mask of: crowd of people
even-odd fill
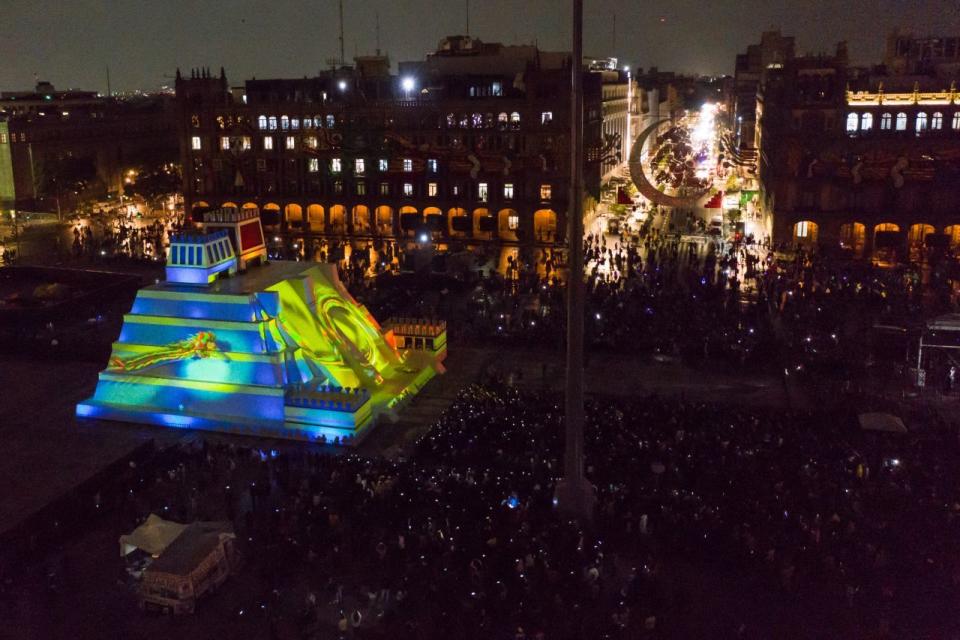
[[[950,613],[960,588],[957,432],[928,414],[910,417],[911,434],[873,434],[860,431],[846,414],[737,408],[658,398],[590,400],[587,407],[585,472],[597,491],[593,525],[578,525],[561,517],[553,501],[562,458],[561,396],[521,392],[497,382],[467,388],[406,456],[331,455],[294,449],[280,452],[202,440],[172,446],[97,497],[96,508],[118,513],[123,531],[134,528],[151,512],[181,521],[232,519],[249,563],[237,580],[255,583],[253,600],[239,600],[233,613],[280,636],[291,628],[301,637],[505,638],[510,639],[718,637],[905,637],[958,631]]]

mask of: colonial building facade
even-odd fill
[[[423,61],[401,63],[399,76],[390,75],[386,57],[357,58],[355,66],[333,69],[312,78],[289,80],[249,80],[240,88],[230,88],[222,69],[219,75],[200,70],[176,79],[185,195],[188,210],[215,207],[260,208],[271,235],[310,250],[323,237],[358,239],[431,237],[438,244],[494,242],[550,246],[563,242],[569,194],[569,55],[526,47],[485,43],[466,37],[451,37]],[[603,74],[586,72],[585,121],[590,149],[588,186],[598,191],[601,167],[618,150],[602,143],[603,87],[612,80]]]
[[[922,74],[897,74],[885,65],[865,69],[848,66],[845,44],[840,44],[835,55],[798,57],[787,61],[782,68],[770,70],[758,94],[756,146],[760,151],[759,175],[774,241],[845,251],[854,257],[873,258],[884,262],[925,261],[932,252],[960,248],[960,109],[960,94],[956,89],[955,69],[929,68]]]

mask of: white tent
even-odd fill
[[[120,543],[121,557],[124,557],[135,550],[140,549],[154,557],[159,556],[183,531],[188,525],[165,520],[154,514],[150,514],[146,521],[129,534],[120,536]]]
[[[895,433],[907,433],[907,429],[902,420],[898,417],[887,413],[875,412],[863,413],[858,416],[861,429],[869,431],[875,431]]]

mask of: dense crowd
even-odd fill
[[[154,465],[132,471],[111,495],[97,496],[99,508],[118,510],[129,529],[153,512],[180,520],[228,518],[234,521],[249,560],[245,573],[256,582],[256,601],[240,602],[235,615],[260,615],[273,632],[294,627],[303,636],[455,638],[601,638],[730,637],[888,637],[957,631],[949,613],[960,592],[957,432],[928,415],[912,416],[910,435],[862,433],[847,415],[740,409],[657,398],[592,400],[587,406],[586,471],[598,495],[593,527],[580,527],[559,517],[552,496],[562,457],[560,397],[526,393],[498,384],[468,387],[406,459],[275,451],[200,441],[166,450]]]

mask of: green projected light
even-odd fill
[[[439,371],[445,352],[445,326],[406,320],[401,329],[386,331],[344,288],[333,265],[276,262],[200,287],[177,282],[166,282],[141,289],[116,341],[106,370],[101,373],[94,396],[76,407],[78,416],[305,440],[356,442],[381,415],[392,413]],[[430,347],[402,336],[403,332],[431,332]]]

